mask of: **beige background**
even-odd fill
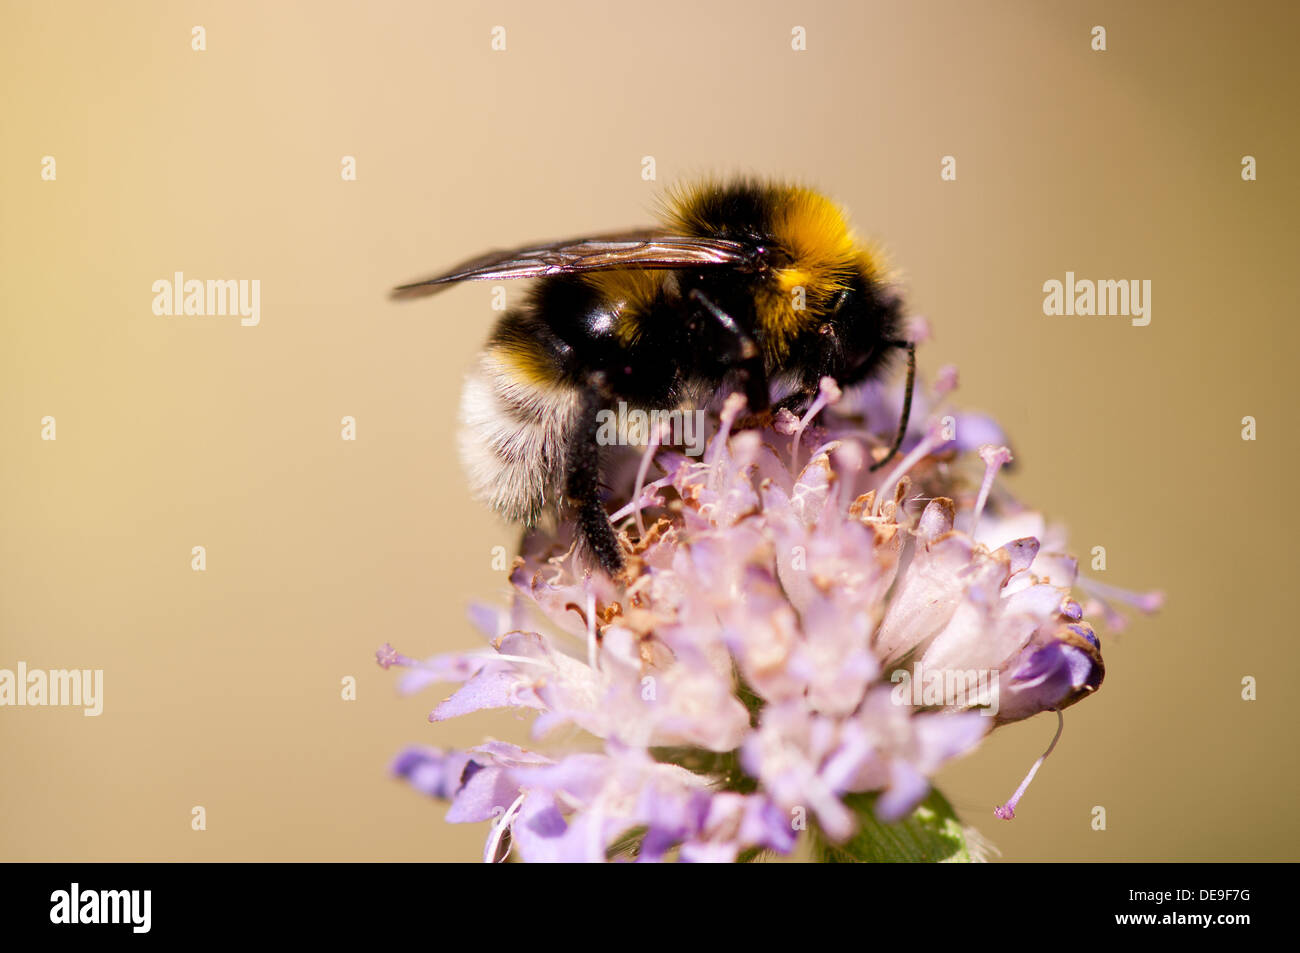
[[[991,817],[1053,732],[1050,716],[1005,729],[942,777],[945,793],[1012,859],[1294,859],[1296,852],[1295,440],[1297,15],[1291,3],[572,4],[5,3],[0,18],[4,99],[0,178],[0,666],[104,668],[106,713],[96,719],[65,709],[0,709],[0,859],[477,859],[484,830],[443,825],[440,808],[386,777],[387,760],[408,741],[463,745],[488,734],[520,738],[523,724],[496,714],[436,728],[423,719],[440,694],[400,700],[372,653],[386,639],[413,655],[475,644],[463,606],[504,591],[488,553],[515,535],[467,497],[452,451],[457,388],[491,321],[487,286],[459,287],[432,303],[390,304],[385,289],[491,246],[644,223],[659,188],[684,174],[744,170],[800,177],[841,199],[863,231],[887,241],[936,337],[919,355],[924,371],[959,362],[963,404],[993,412],[1014,436],[1022,497],[1069,524],[1077,550],[1107,546],[1110,583],[1167,591],[1167,610],[1103,641],[1109,676],[1100,695],[1070,711],[1063,740],[1010,825]],[[1153,323],[1042,315],[1042,283],[1065,274],[1152,280]],[[153,316],[151,282],[180,270],[190,277],[261,279],[262,322]],[[1258,156],[1259,182],[1240,180],[1242,155]],[[939,181],[941,155],[957,156],[958,181]],[[657,157],[659,183],[640,180],[641,156]],[[489,51],[489,30],[507,26],[508,52]],[[1108,27],[1108,52],[1090,51],[1092,25]],[[1259,678],[1259,701],[1240,701],[1242,676]],[[359,181],[340,180],[341,156],[357,156]],[[207,546],[208,571],[190,571],[191,546]],[[358,418],[359,440],[340,441],[341,416]],[[342,676],[358,677],[359,700],[340,701]],[[808,51],[790,51],[792,25],[807,27]],[[42,416],[57,417],[57,442],[38,439]],[[57,182],[40,181],[41,156],[57,158]],[[1089,829],[1093,804],[1108,808],[1108,830]],[[1245,414],[1258,418],[1258,442],[1239,439]],[[207,808],[208,830],[190,830],[191,806]],[[192,25],[206,27],[207,52],[190,50]]]

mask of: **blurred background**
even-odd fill
[[[935,336],[918,354],[924,373],[959,364],[961,405],[993,414],[1013,437],[1020,497],[1068,526],[1076,553],[1107,548],[1106,583],[1167,592],[1165,611],[1103,640],[1108,676],[1100,694],[1068,712],[1064,737],[1010,824],[992,818],[1053,734],[1050,714],[1003,729],[940,777],[946,796],[1011,860],[1291,860],[1297,851],[1294,573],[1295,359],[1297,352],[1296,5],[1279,3],[573,3],[1,3],[3,133],[0,166],[0,667],[104,669],[104,714],[36,707],[0,709],[0,860],[475,860],[486,830],[443,824],[443,808],[386,776],[389,759],[408,742],[466,746],[490,735],[522,741],[525,723],[490,713],[434,727],[424,719],[443,692],[401,699],[372,654],[385,640],[415,657],[477,644],[464,608],[506,595],[490,551],[517,535],[469,498],[452,448],[460,384],[492,322],[489,284],[461,286],[430,302],[390,303],[386,290],[490,247],[643,224],[664,187],[688,175],[742,171],[801,179],[843,202],[861,232],[884,241],[903,274],[912,313],[928,317]],[[1078,277],[1151,280],[1151,322],[1043,315],[1043,282]],[[260,280],[261,318],[155,316],[152,283],[181,271],[188,277]],[[1242,701],[1242,677],[1258,679],[1258,700]],[[1256,156],[1258,181],[1242,181],[1244,155]],[[956,158],[956,181],[940,180],[942,156]],[[206,547],[207,571],[191,570],[192,547]],[[654,156],[658,181],[642,181],[642,157]],[[1258,440],[1240,438],[1245,415],[1257,418]],[[356,418],[356,441],[340,439],[342,417]],[[1107,808],[1107,830],[1091,829],[1093,806]],[[206,808],[207,830],[191,830],[192,807]],[[41,440],[43,417],[56,418],[57,441]],[[491,50],[493,27],[505,26],[506,50]],[[806,51],[791,50],[793,27],[806,29]],[[1106,27],[1106,51],[1092,50],[1095,25]],[[346,676],[356,678],[356,701],[340,698]]]

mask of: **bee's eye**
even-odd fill
[[[770,268],[779,270],[791,266],[794,261],[794,257],[779,247],[769,246],[764,249],[764,257],[766,266]]]

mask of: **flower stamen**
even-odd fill
[[[708,471],[710,489],[716,489],[719,468],[718,463],[727,448],[731,427],[747,403],[745,396],[738,392],[734,392],[725,399],[720,415],[719,427],[708,450],[705,462]]]
[[[828,376],[820,379],[818,396],[813,402],[794,430],[791,455],[791,471],[797,474],[799,470],[798,462],[800,442],[803,432],[820,411],[830,404],[837,402],[842,397],[842,392],[834,380]]]
[[[921,440],[917,445],[898,465],[881,484],[877,498],[876,516],[879,514],[886,499],[892,500],[895,487],[907,472],[939,446],[949,441],[944,434],[944,428],[941,421],[933,421]]]
[[[667,429],[667,425],[661,421],[658,427],[654,428],[641,459],[636,478],[633,499],[631,505],[638,533],[638,538],[644,541],[646,530],[641,513],[643,504],[642,498],[645,481],[651,463]]]
[[[1164,592],[1154,591],[1143,593],[1135,592],[1087,577],[1078,576],[1078,584],[1101,601],[1109,600],[1118,601],[1134,607],[1145,613],[1157,612],[1164,604]]]
[[[994,813],[999,819],[1010,820],[1015,817],[1015,807],[1024,794],[1039,769],[1054,749],[1060,738],[1063,730],[1063,715],[1060,709],[1055,709],[1058,716],[1058,728],[1051,742],[1045,752],[1037,759],[1020,785],[1012,796],[1005,804],[995,808]]]
[[[507,809],[493,826],[485,847],[484,856],[484,863],[496,863],[504,861],[508,854],[498,857],[501,842],[520,810],[526,795],[522,792]]]
[[[978,524],[996,476],[1001,467],[1012,459],[1009,449],[1004,446],[994,446],[989,444],[981,447],[978,452],[981,459],[985,462],[986,468],[977,500],[973,512],[970,533],[971,538],[975,538]]]
[[[596,613],[595,594],[589,591],[586,597],[587,610],[586,615],[588,660],[590,668],[594,671],[599,671],[598,648],[598,642],[596,628]]]
[[[646,484],[640,488],[640,493],[631,501],[609,516],[610,521],[615,524],[636,513],[643,507],[649,505],[652,501],[651,493],[672,484],[672,474]]]
[[[376,658],[379,665],[386,670],[393,665],[406,666],[412,664],[410,659],[400,654],[392,647],[390,643],[385,643],[380,650],[376,650]]]

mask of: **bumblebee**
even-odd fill
[[[435,277],[397,287],[395,298],[423,297],[463,280],[538,279],[524,305],[501,316],[462,392],[460,450],[474,493],[511,521],[533,525],[549,510],[573,516],[579,541],[598,565],[613,577],[624,568],[624,553],[600,497],[603,449],[597,438],[600,413],[618,402],[646,411],[706,406],[735,389],[744,392],[751,417],[762,420],[782,406],[801,413],[812,401],[824,376],[846,388],[882,376],[894,355],[906,351],[909,364],[902,416],[893,445],[872,466],[877,469],[897,453],[907,427],[915,369],[914,345],[902,340],[901,305],[877,252],[856,241],[840,208],[809,188],[751,180],[706,183],[669,193],[659,227],[487,253]]]

